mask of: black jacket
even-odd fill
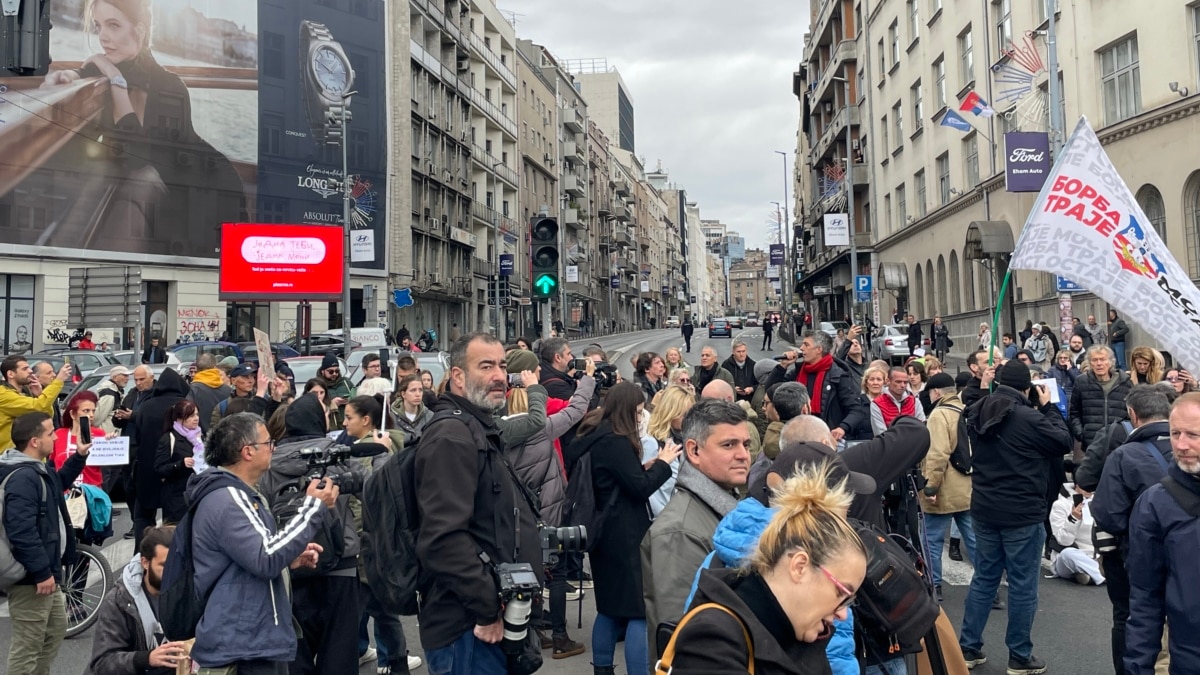
[[[1128,325],[1123,318],[1118,318],[1109,324],[1109,340],[1110,344],[1118,343],[1122,343],[1126,341],[1129,331]]]
[[[647,377],[643,374],[635,373],[634,378],[635,382],[641,389],[646,399],[647,406],[651,405],[652,400],[657,393],[665,389],[666,382],[662,379],[655,383],[651,383]]]
[[[184,494],[190,477],[196,472],[184,465],[184,458],[193,457],[194,447],[190,441],[171,428],[162,435],[156,449],[154,468],[162,483],[160,496],[164,522],[178,523],[186,512],[188,507]]]
[[[856,495],[849,511],[849,516],[875,525],[886,530],[882,507],[882,496],[889,486],[898,480],[924,458],[930,445],[930,434],[925,424],[913,416],[903,416],[896,419],[888,430],[882,434],[867,441],[846,448],[840,455],[850,470],[870,475],[877,482],[877,492],[873,495]]]
[[[690,321],[686,321],[681,324],[681,335],[688,338],[692,336],[694,332],[694,326]]]
[[[855,382],[843,365],[836,359],[824,378],[819,417],[832,429],[840,427],[849,435],[865,423],[869,426],[869,405],[865,404],[865,399],[860,396],[861,382]],[[818,393],[811,391],[811,382],[801,379],[799,362],[786,369],[780,364],[775,367],[764,386],[768,387],[777,382],[799,382],[808,388],[810,397],[815,398]]]
[[[0,455],[0,481],[15,473],[6,487],[3,521],[14,559],[26,568],[27,574],[18,584],[35,585],[52,577],[63,583],[63,565],[74,563],[76,555],[75,542],[63,494],[63,486],[72,484],[81,473],[86,463],[86,457],[73,453],[57,472],[49,465],[11,448]],[[45,489],[45,500],[41,499],[43,484]],[[65,541],[61,541],[62,532],[66,532]]]
[[[163,364],[167,362],[165,350],[160,346],[156,347],[152,346],[147,346],[143,352],[141,359],[141,363],[146,364]]]
[[[1077,378],[1071,396],[1068,411],[1068,418],[1072,435],[1086,447],[1096,439],[1097,435],[1113,423],[1128,418],[1125,399],[1133,384],[1126,373],[1120,372],[1113,374],[1118,380],[1106,396],[1100,381],[1091,371]]]
[[[1117,448],[1105,461],[1102,477],[1089,507],[1097,528],[1115,535],[1128,535],[1129,519],[1136,501],[1146,489],[1162,480],[1167,473],[1144,443],[1151,442],[1159,450],[1169,467],[1173,459],[1168,421],[1148,423],[1133,431],[1126,443]]]
[[[960,393],[960,397],[965,407],[969,407],[986,396],[989,392],[982,389],[982,379],[976,376],[972,378],[965,388]]]
[[[551,364],[543,360],[540,362],[541,372],[539,382],[547,391],[549,397],[569,400],[574,394],[576,387],[576,380],[566,373],[555,370]]]
[[[144,392],[134,388],[127,393],[121,403],[121,407],[127,408],[134,412],[138,410],[143,402],[149,399],[153,390]],[[128,437],[132,436],[134,430],[133,417],[124,420],[113,417],[113,422],[114,426],[122,430],[122,435]],[[131,440],[131,451],[136,451],[136,445],[133,445]]]
[[[1094,492],[1099,484],[1105,463],[1112,452],[1127,441],[1129,434],[1125,427],[1126,421],[1114,422],[1105,430],[1098,434],[1093,442],[1085,448],[1084,457],[1074,473],[1075,485],[1089,492]]]
[[[131,443],[136,443],[137,449],[134,455],[133,477],[138,505],[149,511],[159,509],[161,501],[161,480],[155,469],[157,450],[164,431],[164,423],[174,405],[188,396],[190,392],[188,385],[178,373],[171,369],[165,369],[154,385],[150,397],[141,404],[133,418],[134,429]]]
[[[736,568],[701,571],[692,607],[712,602],[732,610],[738,618],[718,609],[706,610],[696,615],[677,633],[673,672],[695,674],[744,673],[748,671],[749,650],[743,630],[744,626],[753,644],[755,673],[762,675],[828,675],[831,670],[826,654],[827,638],[811,643],[800,641],[795,636],[795,630],[779,602],[761,577],[752,573],[742,576]]]
[[[419,617],[421,644],[427,650],[445,647],[476,626],[493,624],[502,614],[496,578],[491,568],[479,558],[482,551],[495,563],[515,562],[517,520],[514,509],[520,513],[522,557],[537,556],[536,571],[541,569],[536,518],[502,463],[503,443],[493,417],[459,396],[447,393],[440,396],[432,412],[459,410],[461,418],[437,420],[426,427],[415,458],[415,489],[421,520],[417,549],[428,585],[421,604]]]
[[[735,359],[731,356],[720,365],[729,372],[733,378],[735,388],[757,387],[760,385],[754,375],[754,371],[755,361],[747,356],[743,365],[739,367]],[[737,400],[750,400],[752,395],[743,396],[735,393]]]
[[[918,320],[907,326],[907,344],[911,347],[920,347],[922,342],[922,331]]]
[[[1084,349],[1091,347],[1094,343],[1091,333],[1084,324],[1081,323],[1074,326],[1072,330],[1072,335],[1081,337]]]
[[[1010,387],[998,386],[994,392],[967,409],[967,425],[972,444],[972,494],[971,513],[974,518],[995,528],[1013,528],[1042,523],[1048,515],[1051,468],[1057,463],[1060,473],[1062,456],[1071,450],[1071,437],[1055,404],[1047,402],[1035,410],[1026,395]]]
[[[643,582],[639,546],[651,524],[647,504],[649,499],[672,475],[671,466],[656,460],[649,469],[643,469],[641,456],[626,438],[614,434],[608,421],[603,423],[586,435],[579,437],[568,447],[564,456],[565,465],[574,469],[577,459],[590,450],[593,484],[597,509],[605,509],[616,493],[612,508],[605,517],[604,526],[590,555],[596,592],[597,611],[613,618],[645,618],[646,614],[643,596]]]
[[[152,647],[148,645],[135,600],[127,588],[121,570],[114,570],[118,577],[110,593],[100,605],[93,638],[92,655],[84,675],[175,675],[176,668],[153,668],[149,666],[149,657]]]

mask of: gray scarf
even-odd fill
[[[156,635],[161,630],[143,588],[142,582],[145,571],[142,567],[140,554],[135,553],[133,558],[125,567],[122,574],[122,581],[135,603],[146,641],[147,648],[153,650],[158,646]]]
[[[733,495],[714,482],[684,458],[677,477],[676,485],[685,488],[706,504],[722,518],[736,508],[738,501]]]

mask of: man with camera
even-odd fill
[[[976,546],[975,569],[966,603],[960,643],[967,665],[972,668],[988,660],[982,651],[984,630],[1002,577],[1006,572],[1009,583],[1007,645],[1009,650],[1008,669],[1009,675],[1029,675],[1045,672],[1046,665],[1033,654],[1031,631],[1037,606],[1040,562],[1046,535],[1044,524],[1049,512],[1050,477],[1055,464],[1060,472],[1062,456],[1071,450],[1071,434],[1045,386],[1032,387],[1029,366],[1013,360],[997,370],[997,389],[967,410],[967,425],[973,449],[971,516],[975,526]]]
[[[530,647],[540,661],[539,645],[528,640],[529,597],[538,586],[541,555],[537,517],[522,487],[512,475],[503,458],[503,446],[494,415],[505,407],[508,384],[504,345],[489,333],[472,333],[452,345],[448,388],[431,409],[435,414],[415,452],[415,489],[421,524],[416,544],[426,584],[419,615],[421,641],[431,673],[461,675],[505,675]],[[551,384],[574,391],[574,379],[564,378],[571,350],[564,340],[551,338],[543,343],[543,383],[548,377],[563,380]]]
[[[575,391],[576,381],[572,373],[581,368],[574,356],[568,342],[559,336],[541,340],[539,355],[541,366],[540,384],[545,387],[550,397],[569,400]]]

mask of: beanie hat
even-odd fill
[[[1010,387],[1018,391],[1023,391],[1028,390],[1031,386],[1032,379],[1029,367],[1022,362],[1017,360],[1011,360],[998,370],[997,377],[997,381],[999,385]]]
[[[236,368],[240,364],[236,356],[228,356],[218,361],[218,366],[224,366],[230,369]]]
[[[507,371],[511,374],[518,373],[525,371],[535,371],[539,365],[539,361],[536,355],[528,350],[517,349],[509,352],[505,362]]]
[[[1041,324],[1036,323],[1032,325],[1032,330],[1040,332],[1042,328]]]
[[[969,385],[973,378],[972,374],[968,371],[961,371],[955,378],[955,387],[961,391]]]
[[[340,367],[337,356],[332,352],[326,352],[322,360],[320,368],[321,371],[331,368]]]
[[[944,372],[939,372],[930,378],[927,384],[927,389],[941,389],[955,387],[956,383],[953,377]]]
[[[765,383],[768,377],[774,370],[778,363],[772,359],[765,358],[756,361],[753,370],[755,380],[761,384]]]

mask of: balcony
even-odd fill
[[[566,174],[561,178],[562,189],[565,193],[573,197],[583,197],[586,193],[586,185],[581,181],[579,177],[571,174]]]
[[[840,140],[844,140],[847,120],[851,126],[860,126],[860,111],[857,105],[842,107],[834,116],[819,139],[814,145],[810,156],[814,165],[820,164],[820,160],[824,159],[831,148]]]
[[[564,106],[560,111],[561,120],[565,128],[572,133],[579,134],[586,132],[586,124],[582,112],[576,108],[568,106]]]
[[[578,227],[580,223],[579,210],[575,208],[568,208],[563,210],[562,215],[562,221],[565,225]]]
[[[498,73],[500,77],[512,90],[516,91],[516,78],[512,71],[503,63],[499,56],[492,51],[485,43],[482,37],[473,32],[467,31],[468,43],[473,51],[488,65]]]
[[[517,136],[517,127],[514,121],[504,112],[497,106],[485,98],[483,94],[473,87],[469,89],[470,95],[470,99],[473,105],[478,108],[498,126],[515,139]]]
[[[516,221],[486,206],[486,203],[481,201],[474,201],[472,204],[472,214],[478,221],[490,227],[497,223],[503,232],[516,235],[517,229]]]
[[[619,204],[612,207],[612,215],[621,222],[628,223],[631,219],[631,213],[629,207],[623,204]]]
[[[614,188],[617,196],[627,199],[632,196],[631,187],[628,181],[622,176],[613,181]]]
[[[626,272],[630,272],[630,266],[628,258],[620,254],[615,260],[615,264],[617,268]]]
[[[839,42],[836,47],[831,51],[830,60],[826,67],[822,70],[815,86],[810,93],[810,100],[815,104],[831,95],[829,88],[834,81],[833,77],[840,75],[845,78],[843,64],[857,61],[857,46],[855,40],[847,39]],[[844,86],[840,81],[838,85]]]
[[[478,277],[487,278],[496,274],[495,265],[489,261],[473,256],[471,259],[471,270],[474,276]]]
[[[499,178],[509,184],[509,186],[515,189],[519,188],[519,179],[518,174],[499,159],[489,153],[482,147],[476,144],[472,148],[472,158],[476,163],[489,172],[494,168]]]
[[[627,230],[621,228],[614,230],[610,241],[616,244],[624,246],[632,246],[633,242],[633,239]]]
[[[565,158],[569,161],[583,160],[586,159],[582,146],[573,140],[564,141],[563,148],[563,153]]]
[[[637,238],[638,246],[642,249],[647,251],[650,247],[651,243],[649,238],[643,234],[638,236]]]

